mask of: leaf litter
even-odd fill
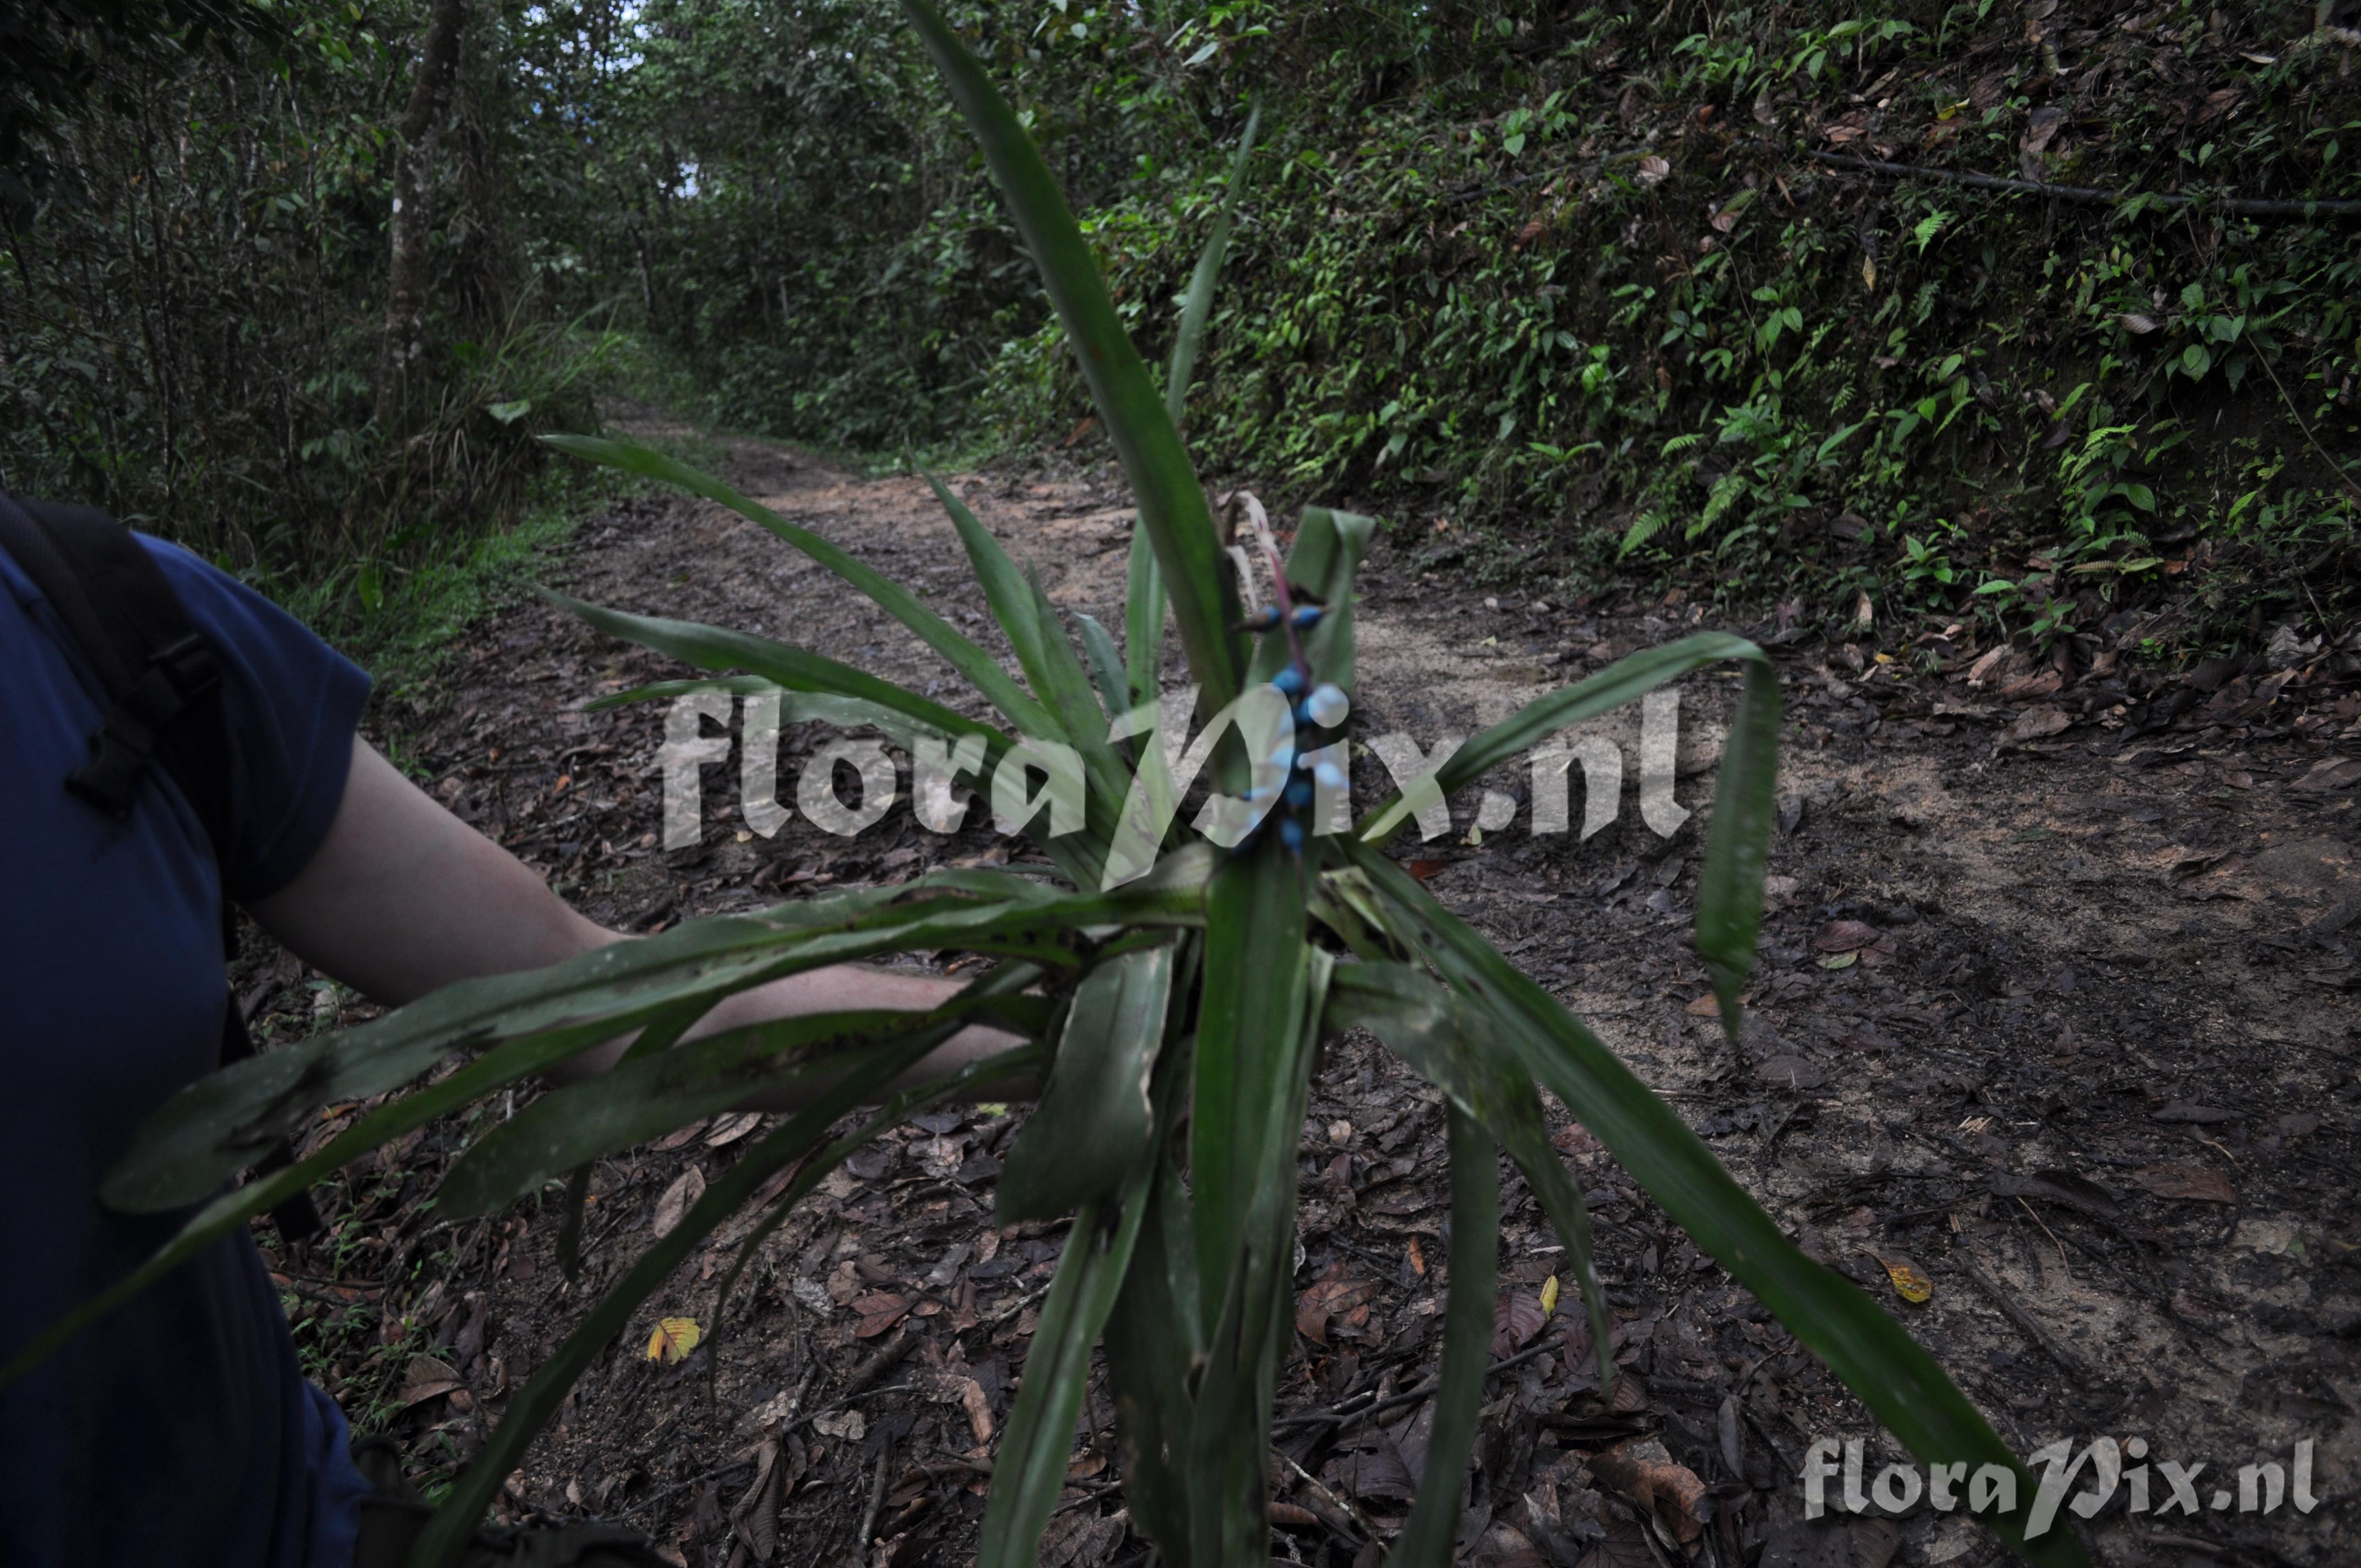
[[[1971,1279],[1974,1271],[2145,1420],[2158,1449],[2244,1454],[2316,1430],[2297,1364],[2351,1368],[2352,1294],[2324,1267],[2350,1245],[2361,1137],[2341,901],[2356,894],[2343,765],[2304,747],[2361,744],[2361,716],[2304,706],[2311,686],[2230,673],[2153,730],[2113,714],[2106,679],[1959,635],[1927,675],[1831,650],[1784,649],[1795,740],[1760,964],[1740,1046],[1723,1040],[1677,909],[1650,907],[1663,843],[1627,819],[1589,841],[1530,839],[1520,824],[1411,868],[1601,1030],[1816,1254],[1893,1302],[2006,1433],[2083,1430],[2092,1398]],[[617,1518],[712,1568],[785,1560],[786,1541],[845,1552],[882,1464],[887,1493],[869,1550],[895,1564],[962,1557],[1062,1230],[991,1228],[991,1185],[1023,1107],[961,1107],[865,1150],[769,1239],[711,1349],[616,1360],[585,1380],[500,1506],[506,1518]],[[1553,1104],[1551,1137],[1587,1192],[1613,1330],[1614,1387],[1599,1391],[1585,1315],[1543,1301],[1565,1262],[1522,1182],[1503,1184],[1499,1336],[1466,1520],[1478,1561],[1633,1563],[1723,1527],[1800,1562],[1823,1538],[1850,1541],[1850,1562],[1921,1561],[1949,1543],[1933,1519],[1801,1521],[1791,1480],[1807,1434],[1865,1431],[1858,1408]],[[625,929],[1029,853],[978,824],[946,840],[905,825],[842,841],[799,821],[741,843],[732,800],[709,786],[704,846],[667,854],[654,845],[653,708],[583,714],[578,699],[674,673],[526,605],[474,632],[440,700],[370,718],[431,771],[435,795],[514,849],[598,920]],[[462,1458],[586,1299],[745,1146],[760,1117],[705,1121],[593,1168],[578,1286],[556,1266],[557,1199],[456,1228],[403,1202],[412,1171],[456,1157],[464,1135],[434,1128],[325,1191],[334,1248],[273,1258],[309,1364],[366,1428],[392,1431],[431,1475]],[[1346,1563],[1360,1524],[1399,1522],[1418,1467],[1448,1260],[1440,1103],[1366,1040],[1333,1042],[1304,1132],[1303,1264],[1279,1429],[1279,1496],[1299,1553]],[[925,686],[919,651],[814,576],[781,576],[772,542],[695,502],[631,499],[591,521],[551,577],[609,602],[780,631]],[[1379,551],[1365,587],[1365,720],[1429,740],[1516,699],[1451,630],[1461,598]],[[1027,550],[1058,603],[1101,610],[1119,592],[1122,556],[1073,547],[1128,521],[1118,492],[1090,470],[1055,467],[960,480],[968,499]],[[851,479],[803,456],[735,442],[732,477],[890,569],[906,569],[940,516],[910,481]],[[1093,1388],[1045,1562],[1128,1562],[1111,1404]],[[1669,639],[1695,624],[1686,608],[1551,594],[1551,608],[1500,612],[1499,642],[1608,650]],[[703,1321],[741,1220],[683,1268],[638,1332]],[[2222,1408],[2175,1397],[2158,1371],[2199,1357],[2247,1396]],[[274,1038],[314,1026],[309,993],[280,981],[257,1021]],[[2297,1535],[2274,1519],[2241,1527],[2291,1554],[2320,1523]],[[1709,729],[1719,696],[1699,682],[1683,720]],[[782,770],[832,736],[791,726]],[[2203,861],[2188,883],[2162,870],[2172,856]]]

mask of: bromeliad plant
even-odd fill
[[[191,1087],[161,1111],[104,1190],[118,1209],[195,1212],[147,1268],[21,1354],[11,1372],[162,1271],[344,1162],[630,1031],[638,1038],[611,1073],[548,1094],[484,1134],[448,1170],[436,1199],[444,1217],[483,1215],[567,1183],[560,1262],[574,1268],[590,1162],[784,1085],[805,1091],[808,1106],[762,1138],[629,1268],[520,1391],[436,1516],[415,1563],[446,1564],[579,1376],[686,1259],[777,1173],[796,1172],[719,1282],[714,1324],[744,1263],[791,1208],[860,1146],[927,1104],[1038,1078],[1045,1085],[996,1190],[1002,1221],[1073,1216],[997,1459],[978,1560],[986,1568],[1028,1563],[1062,1485],[1094,1345],[1104,1343],[1133,1521],[1175,1566],[1243,1568],[1269,1561],[1266,1489],[1276,1376],[1289,1354],[1298,1141],[1321,1039],[1365,1027],[1447,1095],[1453,1234],[1441,1373],[1424,1482],[1389,1561],[1425,1568],[1449,1560],[1494,1327],[1498,1146],[1507,1148],[1559,1229],[1608,1379],[1609,1335],[1580,1192],[1547,1140],[1539,1090],[1554,1092],[1697,1242],[1773,1310],[1921,1457],[2023,1470],[1927,1354],[1864,1293],[1802,1255],[1675,1113],[1584,1026],[1380,851],[1419,801],[1395,799],[1348,835],[1323,834],[1337,735],[1355,682],[1353,581],[1370,521],[1307,509],[1264,612],[1250,620],[1177,425],[1227,235],[1224,212],[1192,282],[1162,396],[1120,326],[1082,239],[1035,147],[981,68],[925,0],[907,10],[977,137],[1045,280],[1138,503],[1124,645],[1085,617],[1078,653],[1048,600],[948,490],[936,487],[1026,676],[1021,684],[908,591],[708,477],[641,447],[562,437],[567,451],[670,481],[737,510],[840,576],[925,640],[999,710],[1003,729],[804,650],[738,632],[573,605],[594,626],[796,702],[802,716],[874,724],[908,745],[981,748],[988,769],[1019,745],[1070,747],[1081,762],[1082,828],[1042,841],[1064,883],[973,870],[684,926],[537,972],[461,983],[371,1024],[242,1063]],[[1543,737],[1713,661],[1739,661],[1746,681],[1722,762],[1695,933],[1732,1030],[1755,945],[1773,787],[1779,690],[1763,652],[1740,638],[1705,634],[1641,654],[1538,701],[1457,750],[1433,781],[1449,792]],[[835,1014],[683,1037],[725,996],[828,963],[950,948],[989,956],[993,967],[933,1012]],[[1133,776],[1163,779],[1155,711],[1168,605],[1205,715],[1265,713],[1214,757],[1241,828],[1217,850],[1132,802]],[[843,1136],[833,1129],[971,1022],[1008,1030],[1020,1044],[886,1102]],[[292,1167],[222,1190],[324,1105],[408,1087]],[[1993,1521],[2037,1562],[2080,1563],[2070,1536],[2027,1542],[2006,1517]]]

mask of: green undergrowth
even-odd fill
[[[2156,201],[2163,193],[2350,200],[2361,194],[2361,82],[2345,49],[2312,36],[2312,6],[2053,6],[2030,28],[2017,6],[1900,5],[1872,25],[1828,4],[1705,9],[1675,4],[1658,21],[1596,9],[1554,28],[1508,18],[1495,59],[1370,102],[1367,63],[1328,62],[1332,102],[1295,97],[1255,171],[1190,433],[1210,462],[1283,501],[1314,491],[1384,512],[1413,562],[1568,598],[1642,589],[1833,630],[1977,616],[2040,642],[2144,620],[2144,646],[2162,655],[2223,643],[2279,621],[2334,623],[2356,609],[2356,494],[2312,444],[2349,455],[2361,431],[2361,224],[2246,219]],[[1153,342],[1171,314],[1222,165],[1208,150],[1180,200],[1148,183],[1096,208],[1087,224],[1134,329]],[[1062,438],[1084,406],[1071,366],[1048,330],[1005,350],[993,411],[1005,429]],[[1806,155],[1832,148],[1886,160],[2142,193],[2093,206],[1834,168]],[[1224,46],[1243,60],[1284,50],[1275,10],[1244,5]]]
[[[554,466],[535,475],[512,514],[478,532],[453,536],[443,547],[398,567],[382,567],[364,587],[352,569],[307,582],[289,576],[257,585],[371,674],[380,700],[399,701],[427,696],[448,659],[463,646],[466,633],[499,610],[525,598],[531,586],[549,579],[552,557],[570,544],[581,521],[629,496],[658,493],[660,488],[636,477]],[[694,428],[675,437],[649,439],[646,444],[686,462],[714,462],[725,450],[718,438]]]
[[[1124,325],[1160,360],[1252,111],[1263,116],[1184,423],[1206,470],[1279,508],[1328,497],[1379,516],[1417,568],[1573,601],[1682,596],[1722,619],[1854,634],[1975,618],[2037,644],[2110,630],[2169,659],[2361,610],[2355,493],[2327,456],[2361,451],[2361,220],[2237,214],[2221,199],[2361,203],[2361,44],[2312,0],[2221,7],[2191,0],[1896,0],[1582,7],[1477,0],[1307,7],[1244,0],[1182,8],[961,0],[947,18],[1006,85],[1102,265]],[[548,40],[607,130],[574,183],[528,196],[560,311],[610,313],[667,362],[681,407],[708,422],[876,465],[966,462],[990,448],[1104,457],[1080,375],[1032,287],[1025,247],[887,0],[750,9],[723,0],[646,0],[632,28]],[[2095,203],[1965,187],[1946,173],[2102,190]]]

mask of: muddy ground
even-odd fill
[[[1625,756],[1623,810],[1596,837],[1532,836],[1521,769],[1486,782],[1520,806],[1507,828],[1473,835],[1480,791],[1456,802],[1448,835],[1397,846],[1434,891],[1595,1025],[1812,1253],[1864,1285],[1920,1338],[2022,1453],[2059,1438],[2145,1437],[2151,1459],[2202,1463],[2196,1517],[2107,1511],[2082,1530],[2105,1563],[2323,1564],[2361,1562],[2359,1010],[2361,665],[2355,645],[2294,646],[2168,678],[2117,667],[2129,623],[2047,663],[1914,623],[1837,647],[1772,640],[1790,702],[1771,908],[1742,1046],[1723,1044],[1686,932],[1725,677],[1686,682],[1680,802],[1697,811],[1668,840],[1636,812],[1636,718],[1596,726]],[[658,1317],[707,1321],[737,1223],[676,1277],[590,1375],[509,1486],[510,1517],[623,1519],[686,1564],[961,1563],[972,1555],[989,1462],[1060,1239],[1055,1227],[992,1228],[992,1180],[1022,1113],[988,1106],[922,1119],[840,1172],[769,1244],[719,1353],[667,1366],[646,1354]],[[1500,1337],[1462,1541],[1464,1561],[1491,1564],[1974,1565],[2003,1554],[1959,1512],[1803,1523],[1800,1460],[1815,1437],[1868,1436],[1871,1472],[1899,1454],[1844,1392],[1554,1107],[1559,1143],[1589,1192],[1626,1379],[1607,1407],[1541,1302],[1560,1255],[1521,1181],[1504,1188]],[[510,846],[594,917],[626,931],[963,864],[1032,858],[983,822],[945,838],[895,812],[851,840],[796,817],[767,839],[746,830],[731,764],[706,770],[704,844],[661,849],[654,707],[585,713],[585,700],[680,671],[533,602],[478,627],[433,701],[379,707],[369,726],[454,810]],[[455,1229],[417,1205],[466,1128],[434,1127],[326,1191],[332,1237],[277,1258],[306,1357],[359,1422],[393,1431],[428,1480],[447,1471],[678,1200],[743,1149],[751,1119],[723,1118],[598,1168],[585,1279],[569,1288],[555,1264],[556,1205]],[[1281,1420],[1276,1559],[1367,1568],[1424,1461],[1421,1399],[1447,1265],[1439,1100],[1367,1040],[1331,1049],[1304,1128],[1299,1332],[1280,1394]],[[1364,575],[1359,735],[1466,733],[1603,662],[1708,623],[1683,604],[1554,604],[1466,591],[1389,537]],[[771,633],[960,702],[950,672],[905,632],[785,544],[707,502],[640,498],[588,522],[545,578],[588,600]],[[928,593],[987,647],[1000,646],[939,510],[917,480],[859,478],[774,446],[735,441],[726,462],[740,487]],[[953,484],[1061,605],[1116,625],[1131,512],[1103,475],[1009,468]],[[1057,1568],[1146,1560],[1125,1519],[1107,1403],[1094,1395],[1042,1560]],[[276,1038],[369,1015],[347,992],[267,959],[244,1000]],[[2312,1440],[2316,1510],[2216,1508],[2216,1483]],[[782,799],[827,731],[806,726],[782,745]],[[1356,802],[1386,793],[1373,755],[1356,760]],[[1666,1502],[1704,1489],[1707,1526]]]

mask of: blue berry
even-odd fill
[[[1292,664],[1281,669],[1272,679],[1271,685],[1285,696],[1291,699],[1302,695],[1305,685],[1305,676]]]

